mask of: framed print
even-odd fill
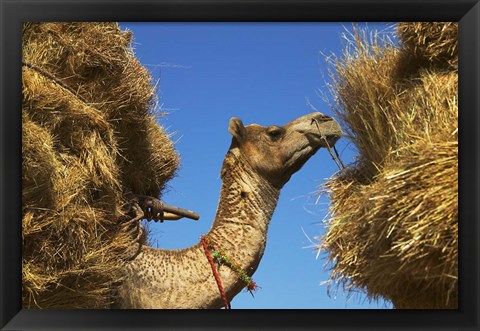
[[[4,330],[67,329],[406,329],[429,328],[478,330],[478,200],[479,22],[480,8],[477,1],[359,2],[297,1],[51,1],[19,2],[2,0],[1,75],[2,79],[1,146],[1,325]]]

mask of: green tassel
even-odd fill
[[[231,260],[220,250],[212,250],[212,255],[215,259],[220,260],[220,264],[224,264],[227,266],[233,271],[238,274],[240,280],[244,283],[247,290],[253,295],[252,291],[258,290],[258,285],[254,282],[252,278],[247,275],[245,271],[240,268],[238,264]],[[217,245],[212,244],[210,240],[207,236],[203,236],[208,246],[213,247]]]

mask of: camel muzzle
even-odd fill
[[[316,111],[315,113],[308,114],[296,119],[288,124],[289,126],[297,131],[306,135],[312,143],[317,144],[321,147],[333,147],[343,134],[339,124],[336,120],[329,116]]]
[[[328,145],[329,147],[333,147],[337,141],[341,138],[343,134],[341,130],[340,126],[337,121],[332,118],[332,119],[317,126],[317,123],[314,119],[312,124],[316,125],[319,133],[320,135],[321,140],[325,141]]]

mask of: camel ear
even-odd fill
[[[246,134],[246,131],[242,121],[239,119],[235,117],[234,117],[230,119],[228,131],[239,141],[242,141]]]

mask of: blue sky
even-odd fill
[[[138,59],[148,68],[158,84],[158,92],[161,109],[169,114],[160,121],[169,132],[181,157],[181,165],[176,178],[170,181],[163,198],[166,203],[198,212],[202,216],[198,222],[186,219],[175,222],[150,223],[153,238],[161,248],[183,248],[197,243],[201,235],[208,232],[214,218],[221,185],[219,174],[224,156],[230,144],[231,137],[227,130],[229,119],[234,116],[242,119],[245,124],[282,125],[300,116],[316,110],[333,116],[332,111],[319,95],[319,91],[326,92],[327,68],[322,54],[340,54],[345,44],[341,37],[346,28],[351,30],[351,23],[122,23],[121,27],[134,33],[134,50]],[[269,229],[267,245],[264,256],[253,278],[260,287],[253,298],[247,291],[239,293],[232,302],[232,309],[288,308],[323,309],[373,309],[390,308],[391,304],[383,301],[371,302],[360,292],[348,297],[341,289],[328,295],[327,286],[320,283],[330,278],[324,253],[318,257],[312,245],[325,231],[324,221],[328,205],[327,197],[315,194],[320,185],[338,169],[326,150],[322,149],[285,185]],[[346,139],[342,139],[336,144],[343,161],[348,164],[354,160],[356,150]],[[391,24],[368,23],[368,29],[391,30]]]

